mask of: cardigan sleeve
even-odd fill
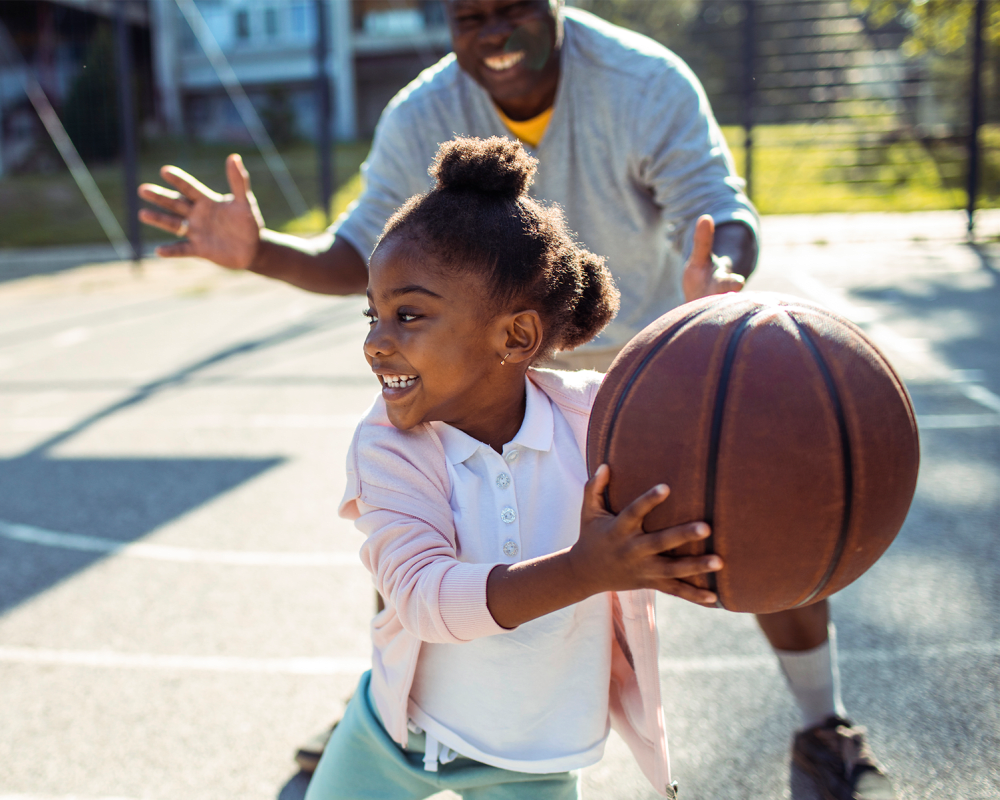
[[[457,560],[454,546],[445,536],[420,520],[360,502],[358,506],[361,513],[354,525],[368,537],[360,550],[361,561],[373,576],[376,587],[388,604],[394,607],[403,627],[423,642],[456,643],[505,632],[493,619],[486,602],[486,584],[489,573],[497,565],[492,563],[468,563]]]
[[[358,427],[348,453],[346,491],[340,507],[340,515],[353,520],[366,539],[359,553],[380,594],[395,610],[405,630],[425,642],[456,643],[507,631],[494,621],[486,603],[486,581],[495,564],[472,564],[458,560],[453,514],[450,505],[450,486],[443,448],[429,425],[402,432],[389,423],[382,400],[378,399]]]

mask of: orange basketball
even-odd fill
[[[908,393],[882,353],[857,326],[825,308],[788,296],[746,292],[709,297],[677,308],[647,327],[622,350],[603,382],[592,413],[588,437],[588,462],[591,474],[601,462],[611,465],[611,479],[604,501],[614,514],[652,486],[663,481],[671,487],[670,496],[645,519],[647,531],[703,519],[712,526],[712,537],[674,552],[680,554],[719,553],[725,568],[691,582],[717,593],[721,606],[734,611],[769,613],[806,605],[837,592],[861,576],[888,548],[904,521],[914,493],[919,461],[917,425]]]

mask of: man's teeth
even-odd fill
[[[524,51],[517,51],[517,52],[495,56],[485,58],[484,62],[487,67],[494,71],[500,71],[508,69],[521,61],[525,56]]]
[[[390,376],[384,374],[383,379],[386,385],[392,388],[405,388],[414,384],[417,380],[417,376],[396,375]]]

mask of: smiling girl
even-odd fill
[[[579,770],[600,760],[610,726],[618,729],[658,792],[672,797],[659,683],[653,589],[710,605],[716,598],[681,579],[722,568],[718,556],[674,558],[664,552],[709,535],[704,522],[644,534],[642,519],[669,494],[666,485],[655,486],[615,517],[604,510],[601,499],[610,471],[602,465],[588,482],[584,452],[588,419],[601,375],[536,369],[556,351],[577,347],[597,335],[617,311],[618,295],[602,259],[575,245],[557,208],[541,206],[526,194],[536,164],[516,142],[459,138],[442,146],[432,168],[437,188],[411,199],[390,219],[370,260],[365,356],[382,385],[381,395],[358,427],[348,457],[348,483],[341,510],[367,537],[360,554],[387,606],[373,621],[373,663],[335,730],[309,787],[307,799],[422,798],[446,789],[476,800],[579,797]]]

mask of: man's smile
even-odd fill
[[[483,62],[486,67],[492,71],[497,72],[503,71],[509,69],[522,61],[525,57],[525,50],[521,50],[514,52],[501,54],[484,58]]]

